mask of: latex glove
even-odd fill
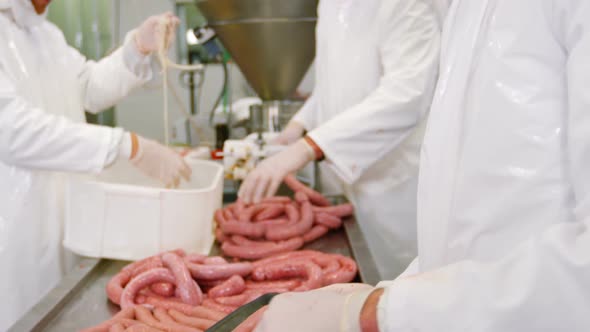
[[[272,196],[275,194],[284,178],[288,175],[302,168],[314,159],[315,155],[313,150],[302,138],[299,141],[280,152],[264,160],[252,171],[248,175],[241,186],[238,195],[245,203],[258,203],[262,198]]]
[[[130,160],[132,164],[145,174],[160,181],[168,188],[174,188],[178,187],[181,177],[189,182],[192,171],[185,161],[182,156],[173,150],[154,141],[138,136],[137,136],[137,152]]]
[[[338,284],[307,292],[285,293],[274,297],[254,332],[271,332],[282,331],[287,332],[294,331],[318,332],[331,331],[360,332],[360,313],[366,299],[374,288],[365,284]]]
[[[271,141],[272,144],[283,145],[287,145],[291,144],[302,137],[305,131],[305,129],[302,124],[294,121],[291,121],[284,130],[280,133],[278,137],[277,137]]]
[[[175,37],[176,29],[180,22],[179,18],[175,16],[170,12],[168,12],[163,14],[152,16],[145,20],[137,29],[135,33],[135,45],[140,53],[146,55],[157,51],[160,42],[161,42],[163,34],[165,34],[164,45],[166,50],[168,49]],[[165,27],[161,25],[165,23]]]

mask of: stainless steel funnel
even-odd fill
[[[196,4],[211,26],[215,29],[220,39],[260,98],[267,101],[285,100],[289,98],[299,84],[313,60],[315,53],[315,30],[318,0],[196,0]]]

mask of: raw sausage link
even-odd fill
[[[281,261],[290,260],[296,258],[309,258],[320,255],[321,256],[326,255],[320,252],[309,250],[301,250],[299,251],[291,252],[278,255],[274,255],[274,256],[259,260],[252,263],[255,269],[257,267],[269,265],[269,264]]]
[[[186,304],[163,299],[159,299],[152,297],[148,297],[146,303],[147,303],[155,307],[160,307],[169,310],[175,310],[192,317],[196,317],[211,320],[218,321],[222,319],[226,316],[226,313],[201,306],[196,307],[192,306]]]
[[[237,327],[234,330],[234,332],[251,332],[255,329],[259,322],[261,320],[264,313],[268,308],[268,306],[264,306],[255,312],[255,313],[250,316],[243,322]]]
[[[152,270],[144,272],[133,279],[127,284],[121,296],[120,306],[123,309],[134,306],[134,301],[140,290],[151,285],[152,284],[162,282],[175,283],[175,279],[171,272],[164,268],[157,268]]]
[[[328,285],[340,283],[347,283],[353,280],[357,273],[357,266],[355,262],[351,258],[342,256],[337,256],[340,264],[340,269],[334,272],[329,273],[324,276],[324,285]]]
[[[175,287],[173,284],[167,283],[155,283],[150,286],[150,289],[156,294],[160,296],[167,297],[173,296],[175,292]]]
[[[227,237],[221,229],[222,228],[218,227],[215,230],[215,237],[218,242],[221,243],[225,242],[227,239]]]
[[[192,279],[191,275],[182,258],[172,253],[167,253],[162,256],[162,258],[164,265],[171,270],[176,280],[176,295],[183,300],[184,303],[196,306],[200,304],[204,298],[201,290],[194,280]]]
[[[172,309],[168,311],[169,315],[173,317],[176,321],[184,325],[189,326],[203,330],[207,330],[216,323],[216,321],[197,317],[188,316],[178,311]]]
[[[329,214],[320,212],[315,214],[315,221],[316,223],[327,227],[331,229],[337,229],[341,227],[342,226],[342,222],[341,218],[334,215]]]
[[[299,221],[300,217],[299,211],[296,205],[292,204],[290,204],[285,207],[285,213],[287,216],[289,222],[292,223]]]
[[[247,294],[242,293],[237,295],[220,297],[214,298],[213,300],[219,304],[227,306],[237,307],[241,306],[246,303],[247,299]]]
[[[220,304],[211,299],[205,299],[203,302],[203,306],[210,309],[228,314],[234,311],[234,310],[238,308],[233,306],[228,306]]]
[[[162,330],[151,327],[145,324],[141,324],[142,323],[131,326],[124,331],[126,332],[162,332]]]
[[[131,273],[128,271],[122,270],[117,274],[111,278],[106,287],[107,296],[110,300],[112,302],[116,304],[120,304],[122,294],[125,287],[131,279]]]
[[[288,219],[284,217],[279,217],[281,218],[271,219],[265,220],[256,222],[256,224],[264,226],[267,230],[270,227],[282,226],[289,223],[289,221]]]
[[[324,284],[324,278],[321,267],[314,263],[306,261],[297,261],[293,262],[283,262],[277,263],[264,267],[258,268],[253,271],[252,278],[255,280],[273,280],[298,277],[306,278],[301,285],[294,289],[294,291],[304,291],[319,288]]]
[[[314,206],[313,209],[314,213],[324,213],[328,214],[342,218],[343,217],[351,216],[354,212],[354,208],[353,208],[352,204],[346,203],[348,204],[334,205],[336,206],[320,207]]]
[[[254,238],[258,238],[263,237],[266,230],[265,225],[255,223],[245,222],[241,222],[230,221],[220,224],[221,228],[225,234],[236,234],[250,237]]]
[[[181,326],[183,325],[170,325],[159,321],[153,316],[151,311],[147,308],[142,306],[138,306],[135,308],[136,312],[136,318],[141,322],[151,327],[162,330],[168,332],[203,332],[197,329]]]
[[[121,323],[116,323],[110,327],[108,331],[109,332],[125,332],[125,328],[123,324]]]
[[[284,240],[298,236],[301,236],[310,230],[313,226],[313,221],[314,217],[313,215],[311,203],[307,202],[303,202],[301,208],[301,217],[299,222],[295,224],[289,225],[284,226],[280,228],[269,228],[266,233],[266,238],[273,241]]]
[[[287,204],[291,202],[291,200],[289,197],[285,196],[273,196],[275,197],[270,197],[262,199],[261,202],[261,203],[280,204]]]
[[[284,213],[285,213],[285,206],[282,204],[270,204],[269,206],[265,208],[261,211],[254,217],[254,221],[261,221],[276,218],[280,216]]]
[[[208,295],[209,297],[214,298],[224,296],[230,296],[242,293],[246,289],[246,285],[244,279],[238,275],[234,275],[223,283],[209,290]]]
[[[213,257],[209,257],[205,258],[204,263],[206,265],[221,265],[229,263],[222,257],[218,256],[211,256]]]
[[[296,279],[288,280],[264,281],[246,281],[246,289],[251,290],[260,290],[281,288],[291,290],[301,285],[301,281]]]
[[[321,206],[331,206],[330,202],[322,195],[316,191],[308,187],[302,183],[298,181],[294,175],[288,175],[284,180],[285,184],[295,192],[301,191],[306,194],[314,205]]]
[[[313,227],[313,228],[303,235],[303,239],[305,243],[309,243],[315,241],[329,232],[328,228],[322,225],[317,225]]]
[[[264,246],[240,246],[225,242],[222,245],[222,251],[227,255],[233,257],[252,260],[268,257],[277,254],[293,251],[298,249],[303,246],[304,242],[301,237],[296,237],[286,241],[278,242],[271,248],[268,248]]]
[[[173,317],[168,314],[167,310],[160,308],[155,308],[153,312],[153,316],[161,323],[175,328],[186,328],[185,324],[178,323]]]
[[[197,264],[186,262],[186,264],[191,274],[194,279],[211,280],[227,279],[234,275],[246,276],[251,273],[253,267],[251,263],[247,262],[234,263],[230,263],[223,265],[209,265]]]

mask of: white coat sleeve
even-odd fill
[[[291,121],[297,122],[297,123],[301,124],[306,131],[310,131],[316,127],[315,114],[317,111],[317,98],[315,97],[315,93],[312,92],[312,94],[306,101],[299,111],[294,115]]]
[[[152,77],[152,62],[153,56],[145,56],[138,52],[134,44],[133,37],[134,31],[128,33],[123,45],[110,55],[97,62],[88,60],[74,48],[69,49],[79,70],[78,78],[81,87],[82,99],[86,110],[93,113],[97,113],[114,105],[121,99],[126,96],[134,89],[149,81]]]
[[[344,181],[351,183],[358,179],[373,164],[399,145],[411,134],[424,118],[431,103],[438,70],[438,64],[440,45],[440,21],[429,1],[415,1],[393,0],[383,2],[378,19],[380,26],[380,57],[383,68],[383,73],[378,86],[367,98],[308,134],[323,151],[328,162]]]
[[[117,150],[123,136],[123,130],[73,122],[62,116],[53,115],[33,106],[24,98],[17,93],[13,83],[8,76],[0,66],[0,161],[6,165],[41,170],[92,172],[98,172],[113,161],[113,149]]]
[[[574,207],[573,220],[565,220],[539,232],[502,259],[494,262],[482,263],[463,261],[437,270],[398,280],[388,286],[378,306],[379,327],[381,332],[408,331],[426,332],[453,331],[518,332],[527,331],[590,331],[589,301],[590,287],[590,169],[590,96],[587,83],[590,76],[590,63],[587,58],[590,52],[590,2],[578,0],[554,0],[552,11],[556,18],[556,36],[562,36],[564,50],[569,54],[566,66],[568,97],[567,131],[567,164],[573,190]]]

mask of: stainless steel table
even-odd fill
[[[60,332],[77,331],[83,328],[93,326],[109,318],[118,311],[118,307],[109,302],[106,296],[105,288],[108,280],[118,272],[127,262],[109,260],[89,259],[84,259],[65,279],[28,313],[8,331],[20,332],[33,331],[53,331]],[[337,253],[355,258],[359,268],[359,281],[375,285],[379,280],[378,272],[357,223],[353,217],[345,220],[343,229],[330,233],[324,237],[306,246],[306,248],[331,253]],[[215,246],[212,250],[211,254],[219,254],[219,248]]]

